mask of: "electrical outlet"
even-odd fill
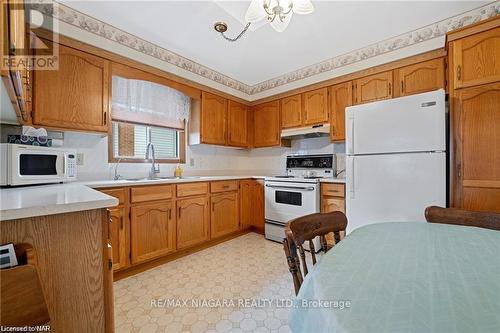
[[[190,158],[190,165],[192,168],[195,164],[195,162],[194,158]]]
[[[81,166],[85,165],[84,164],[84,154],[82,153],[77,153],[76,164],[76,165]]]

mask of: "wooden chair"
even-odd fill
[[[344,234],[348,223],[346,215],[339,211],[326,213],[318,213],[312,214],[295,219],[286,224],[285,229],[284,249],[290,272],[293,278],[295,293],[297,294],[304,278],[308,272],[305,253],[303,245],[307,240],[309,247],[313,265],[317,262],[314,248],[313,239],[319,236],[321,243],[321,248],[325,253],[334,246],[327,243],[326,235],[333,232],[334,238],[334,244],[338,243]],[[302,276],[301,263],[304,274]]]
[[[500,213],[470,211],[454,208],[444,208],[436,206],[430,206],[425,209],[425,216],[428,223],[438,223],[458,225],[478,227],[495,230],[500,230]]]
[[[50,319],[45,299],[43,294],[36,267],[37,264],[34,250],[30,244],[15,244],[15,251],[18,258],[19,266],[0,270],[0,289],[1,293],[0,302],[0,324],[6,326],[30,326],[45,325],[49,323]]]

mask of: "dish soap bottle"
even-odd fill
[[[178,164],[175,169],[174,174],[175,177],[180,178],[182,177],[182,173],[183,171],[180,165]]]

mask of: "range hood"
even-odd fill
[[[297,139],[312,138],[328,136],[330,135],[330,124],[322,124],[320,125],[316,125],[298,128],[286,129],[282,130],[281,134],[281,138],[288,139]]]

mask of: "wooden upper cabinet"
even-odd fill
[[[227,144],[227,101],[225,98],[206,92],[202,92],[201,117],[201,137],[202,143],[210,144],[223,145]]]
[[[163,201],[149,204],[143,204],[131,207],[131,260],[132,264],[138,263],[165,255],[175,251],[175,212],[173,212],[173,205],[171,201]]]
[[[439,58],[400,68],[395,71],[395,89],[394,93],[395,97],[416,94],[436,90],[441,88],[445,89],[445,77],[444,58]]]
[[[392,71],[388,71],[360,78],[354,81],[354,104],[360,104],[380,100],[389,99],[393,97],[393,75]]]
[[[58,70],[39,70],[34,73],[34,116],[33,123],[37,125],[67,129],[107,132],[110,78],[109,73],[109,62],[105,59],[59,44]]]
[[[109,208],[110,221],[111,225],[110,227],[112,251],[113,266],[113,270],[118,270],[128,266],[128,261],[127,240],[126,238],[128,234],[126,231],[128,227],[128,213],[124,207],[120,207],[116,208]]]
[[[199,197],[177,200],[177,249],[181,249],[202,243],[210,239],[210,222],[208,200],[207,196]]]
[[[329,87],[330,91],[330,109],[331,115],[330,120],[331,124],[330,133],[332,141],[345,141],[345,108],[352,105],[352,81],[343,83],[339,84]]]
[[[301,95],[299,94],[293,96],[287,97],[280,100],[281,108],[281,128],[287,128],[299,127],[303,124],[302,117],[302,106]]]
[[[280,106],[279,100],[274,101],[256,105],[254,108],[254,147],[267,147],[280,145],[281,140],[280,139],[281,132],[280,125]]]
[[[480,33],[468,36],[451,42],[450,50],[452,54],[453,68],[449,68],[454,72],[454,88],[460,88],[495,82],[500,80],[500,27],[499,27]]]
[[[229,135],[227,144],[231,146],[242,147],[248,147],[249,142],[248,137],[249,137],[248,130],[248,107],[240,103],[235,102],[230,100],[228,103],[228,129]]]
[[[302,97],[304,125],[308,125],[319,124],[328,122],[329,118],[329,109],[328,92],[328,88],[323,88],[303,93]]]
[[[210,199],[211,205],[211,238],[214,238],[232,233],[239,229],[239,211],[238,192],[230,192],[226,194],[213,195]]]
[[[454,172],[456,186],[454,200],[454,205],[469,210],[486,210],[500,212],[500,83],[496,83],[478,87],[461,89],[456,94],[454,109],[456,119],[455,124],[457,155],[457,159]]]

